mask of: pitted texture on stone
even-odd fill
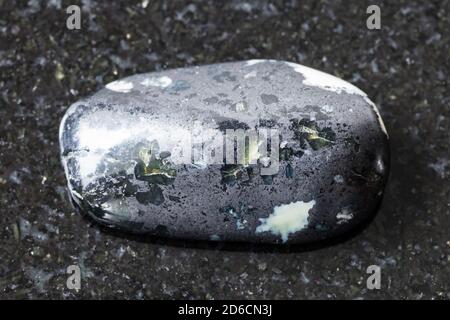
[[[282,61],[266,60],[252,60],[244,62],[227,63],[138,75],[115,81],[93,96],[74,104],[67,112],[61,124],[60,135],[62,158],[72,197],[77,206],[101,223],[139,233],[162,234],[166,236],[191,239],[262,242],[308,242],[338,235],[352,228],[370,216],[380,202],[389,167],[388,139],[381,119],[374,105],[361,90],[342,80],[310,68]],[[265,160],[253,152],[256,163],[232,164],[211,164],[207,161],[181,165],[178,150],[187,136],[199,137],[206,132],[224,132],[228,129],[259,130],[265,128],[277,129],[280,135],[280,167],[275,175],[261,175],[260,171]]]

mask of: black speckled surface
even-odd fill
[[[0,1],[0,298],[296,298],[343,298],[450,299],[450,190],[449,186],[450,102],[449,82],[450,70],[450,1],[398,1],[394,2],[332,1],[217,2],[213,1],[151,1],[124,1],[106,2],[82,1],[82,31],[70,31],[65,28],[65,7],[78,1]],[[129,237],[100,230],[75,213],[67,198],[64,175],[59,161],[58,124],[68,105],[96,91],[108,82],[132,74],[177,67],[254,58],[272,58],[297,62],[334,74],[360,87],[377,103],[390,135],[392,158],[390,179],[382,205],[372,223],[355,235],[336,244],[310,248],[295,247],[285,250],[270,247],[198,244]],[[65,270],[70,264],[79,264],[83,275],[81,292],[67,290]],[[382,30],[366,30],[367,5],[380,4],[382,16]],[[380,290],[366,290],[366,268],[373,264],[380,265],[382,274]]]

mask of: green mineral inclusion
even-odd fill
[[[151,183],[167,185],[172,183],[176,176],[176,170],[170,160],[170,152],[159,152],[159,146],[157,141],[152,141],[149,147],[144,147],[139,150],[139,160],[135,169],[135,175],[138,180],[142,180]]]
[[[335,142],[336,135],[329,127],[320,128],[315,121],[304,119],[299,120],[293,119],[291,121],[291,128],[294,132],[294,137],[299,140],[301,145],[308,143],[314,151],[333,145]]]

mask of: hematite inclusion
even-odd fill
[[[249,60],[135,75],[109,84],[97,94],[71,105],[61,123],[60,138],[62,157],[71,197],[77,207],[101,224],[136,233],[145,233],[185,239],[279,243],[305,243],[339,235],[355,227],[374,213],[381,200],[389,169],[388,136],[376,107],[362,91],[345,81],[314,69],[288,62],[271,60]],[[209,163],[208,158],[184,164],[177,160],[186,137],[200,137],[206,132],[223,133],[229,130],[252,130],[259,132],[268,129],[275,131],[278,150],[279,168],[274,174],[262,175],[262,168],[267,166],[257,147],[249,141],[245,146],[245,159],[237,163]]]

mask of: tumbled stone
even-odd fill
[[[242,62],[217,64],[136,75],[110,83],[96,94],[71,106],[62,120],[60,134],[62,157],[71,197],[75,206],[101,224],[136,233],[145,233],[185,239],[279,243],[303,243],[324,239],[343,234],[370,217],[376,210],[381,200],[388,174],[389,162],[388,136],[376,107],[362,91],[349,83],[328,74],[294,63],[270,60],[251,60]]]

